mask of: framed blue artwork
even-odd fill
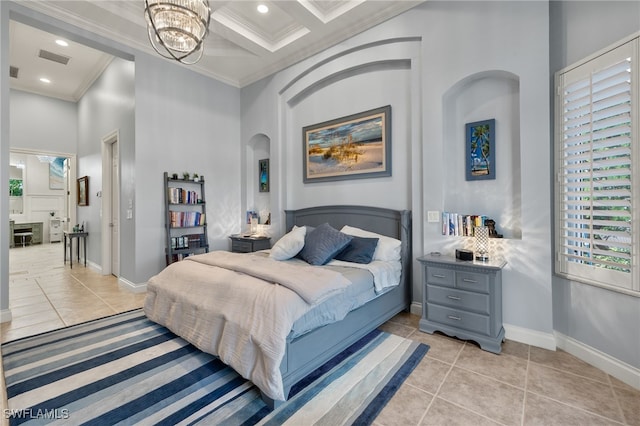
[[[465,129],[466,148],[465,152],[466,158],[466,169],[465,173],[467,181],[476,180],[488,180],[496,178],[495,143],[495,119],[490,119],[466,124]]]

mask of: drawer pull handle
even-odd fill
[[[448,318],[452,320],[460,321],[461,319],[460,317],[456,317],[456,316],[449,315]]]
[[[477,281],[476,280],[464,278],[463,281],[469,283],[477,283]]]
[[[450,295],[448,295],[447,298],[449,299],[458,301],[462,299],[461,298],[456,296]]]
[[[433,277],[438,278],[446,278],[446,276],[445,275],[437,274],[433,274]]]

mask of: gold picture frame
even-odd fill
[[[89,206],[89,201],[88,196],[89,186],[88,175],[77,179],[77,206]]]

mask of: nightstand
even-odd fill
[[[270,238],[265,236],[244,236],[240,234],[229,236],[232,242],[231,252],[247,253],[271,248],[270,247]]]
[[[427,255],[417,259],[422,263],[423,275],[423,298],[422,302],[423,314],[419,324],[419,330],[430,333],[440,331],[448,335],[477,342],[482,349],[500,354],[505,332],[502,321],[502,287],[501,272],[506,263],[503,259],[491,259],[485,262],[473,261],[462,261],[452,257],[441,255]]]

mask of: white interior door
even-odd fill
[[[119,149],[118,140],[116,139],[111,145],[111,210],[110,214],[111,218],[111,273],[116,276],[119,276],[119,214],[120,210],[119,177]]]

